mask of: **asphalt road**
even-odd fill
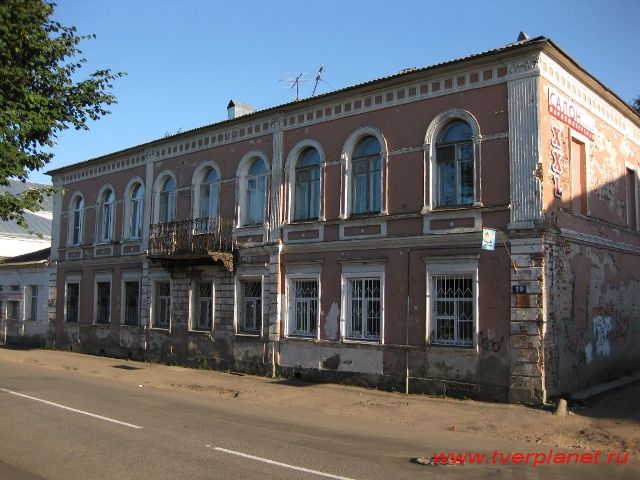
[[[456,450],[526,449],[527,447],[487,439],[481,443],[461,445],[459,438],[427,431],[416,433],[400,426],[372,424],[353,417],[347,420],[302,409],[261,409],[259,404],[223,401],[185,391],[139,387],[70,372],[46,370],[35,365],[4,363],[0,361],[0,479],[239,479],[339,479],[492,478],[601,478],[605,473],[608,479],[617,478],[602,466],[584,465],[553,467],[477,465],[451,466],[423,466],[410,462],[411,458],[435,451]],[[632,470],[625,468],[616,470],[624,479]]]

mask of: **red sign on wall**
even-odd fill
[[[594,140],[595,124],[595,118],[587,113],[585,110],[578,106],[571,100],[550,86],[548,89],[548,109],[550,114],[570,127],[585,136],[590,140]]]

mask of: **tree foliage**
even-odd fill
[[[0,0],[0,185],[8,185],[10,179],[26,180],[31,171],[40,169],[52,160],[53,155],[50,150],[55,144],[59,133],[72,127],[78,130],[89,130],[88,123],[110,113],[106,107],[117,101],[110,92],[113,80],[124,74],[113,73],[108,69],[97,70],[81,80],[76,80],[85,61],[78,46],[84,41],[96,35],[78,35],[75,27],[64,26],[52,19],[55,4],[42,0]],[[53,189],[31,189],[18,196],[0,194],[0,219],[15,219],[23,228],[26,224],[22,214],[24,210],[38,210],[44,195],[51,194]]]
[[[633,109],[635,109],[640,115],[640,95],[633,99],[630,104]]]

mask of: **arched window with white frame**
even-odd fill
[[[342,209],[342,219],[356,216],[387,214],[387,192],[385,187],[387,180],[387,146],[385,138],[379,130],[373,127],[361,127],[349,136],[343,148],[342,155],[344,182]]]
[[[128,227],[127,234],[128,238],[133,239],[138,239],[142,237],[142,232],[144,209],[144,185],[139,181],[134,181],[128,189],[127,202],[127,223]]]
[[[352,161],[351,186],[351,213],[355,215],[380,213],[381,209],[381,147],[379,142],[374,136],[366,136],[359,141],[354,150]]]
[[[197,215],[198,213],[199,218],[210,218],[217,217],[218,213],[219,183],[219,175],[217,171],[214,167],[208,167],[203,173],[199,185],[197,186],[198,190]]]
[[[85,208],[83,196],[78,193],[70,202],[71,207],[69,213],[69,245],[76,246],[80,245],[82,243],[84,234],[84,212]]]
[[[295,184],[294,217],[294,221],[307,220],[315,220],[319,218],[320,212],[320,154],[314,147],[307,147],[301,152],[296,163],[295,172]]]
[[[175,212],[176,184],[175,180],[172,176],[166,175],[162,182],[159,194],[158,207],[158,223],[169,223],[175,221]]]
[[[452,109],[438,115],[430,124],[425,137],[425,166],[430,173],[430,185],[425,185],[425,209],[440,207],[462,207],[480,204],[479,184],[480,152],[480,131],[478,123],[474,116],[462,109]]]
[[[264,224],[267,218],[269,166],[267,158],[262,152],[256,151],[250,152],[240,161],[237,174],[238,180],[238,226],[260,226]]]
[[[107,187],[101,194],[99,197],[98,212],[98,238],[99,242],[104,243],[109,242],[113,240],[114,228],[115,196],[114,192],[111,188]]]

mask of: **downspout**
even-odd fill
[[[407,273],[406,286],[407,290],[406,301],[405,330],[405,394],[409,394],[410,367],[409,360],[409,328],[410,306],[410,256],[413,249],[408,247],[407,252]]]

